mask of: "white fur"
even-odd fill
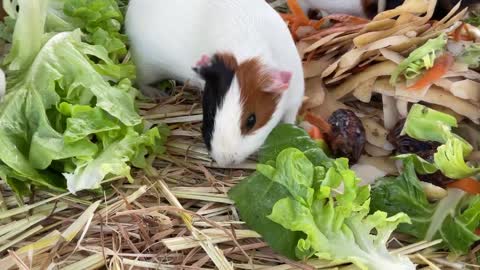
[[[282,120],[293,124],[304,94],[304,84],[302,64],[287,26],[278,14],[263,0],[131,0],[126,17],[126,31],[131,42],[133,55],[138,71],[138,78],[140,85],[146,85],[161,79],[173,79],[192,82],[200,87],[204,84],[191,69],[202,55],[212,55],[219,51],[228,51],[233,53],[239,62],[257,56],[269,67],[292,72],[293,74],[289,87],[282,96],[274,114],[267,124],[250,136],[242,136],[240,129],[241,101],[238,83],[235,79],[225,98],[223,106],[217,110],[212,141],[212,157],[220,164],[224,165],[241,162],[260,147],[273,128]]]

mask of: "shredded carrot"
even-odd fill
[[[299,27],[304,26],[310,26],[317,30],[327,21],[323,18],[320,20],[310,20],[306,14],[303,11],[297,0],[287,0],[287,4],[292,14],[281,14],[281,16],[287,23],[290,27],[290,31],[292,32],[294,39],[298,40],[296,33]]]
[[[460,179],[448,184],[447,187],[460,189],[468,193],[473,194],[480,194],[480,182],[472,178],[463,178],[465,179]]]
[[[480,237],[480,228],[478,228],[475,230],[475,234],[479,235]]]
[[[309,132],[308,132],[311,138],[315,140],[319,140],[323,139],[323,137],[322,133],[321,133],[319,128],[316,126],[312,125],[312,126]]]
[[[436,59],[434,66],[426,71],[424,75],[413,85],[408,88],[408,90],[417,90],[422,89],[426,87],[442,77],[450,68],[454,63],[455,60],[453,56],[447,53]]]
[[[290,10],[298,19],[303,21],[306,22],[309,20],[308,17],[303,11],[300,5],[297,0],[287,0],[287,4]]]
[[[469,30],[467,26],[467,24],[463,23],[452,32],[448,35],[451,37],[456,41],[474,41],[475,39],[475,38]],[[462,34],[462,30],[463,30],[468,34]]]
[[[322,134],[323,133],[327,135],[327,136],[331,134],[331,127],[329,123],[322,118],[313,114],[309,112],[309,113],[306,114],[305,119],[307,121],[311,124],[317,127],[318,127]]]

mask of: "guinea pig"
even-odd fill
[[[125,21],[125,29],[130,42],[132,58],[137,67],[137,82],[141,91],[152,96],[152,89],[147,86],[161,79],[172,79],[198,86],[203,90],[202,100],[203,114],[202,136],[211,156],[219,165],[223,166],[241,163],[260,148],[273,128],[281,122],[294,123],[304,95],[304,80],[301,60],[292,37],[285,23],[277,12],[263,0],[235,0],[223,1],[201,0],[130,0]]]

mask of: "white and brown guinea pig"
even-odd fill
[[[302,64],[289,30],[279,14],[263,0],[130,0],[126,17],[126,32],[130,40],[132,55],[138,70],[138,82],[141,90],[149,92],[147,85],[162,79],[173,79],[184,82],[188,81],[203,88],[203,138],[212,157],[219,165],[229,165],[242,162],[259,149],[273,128],[280,122],[294,123],[305,92]]]

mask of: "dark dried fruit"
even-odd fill
[[[318,20],[322,19],[322,14],[320,10],[319,9],[315,9],[309,8],[311,9],[308,9],[307,13],[307,17],[311,20]]]
[[[406,135],[400,136],[402,130],[406,119],[402,119],[397,123],[387,136],[387,140],[394,146],[398,154],[405,154],[410,153],[415,154],[430,162],[433,162],[433,156],[438,148],[441,144],[437,142],[429,141],[420,141],[410,137]]]
[[[328,121],[331,126],[332,131],[329,140],[330,148],[334,156],[339,157],[348,157],[350,164],[355,164],[359,159],[364,149],[366,142],[366,137],[365,130],[361,121],[355,114],[353,111],[345,109],[339,109],[332,114],[329,118]]]
[[[418,178],[422,181],[427,182],[440,187],[445,188],[446,188],[448,184],[453,182],[456,181],[456,180],[449,178],[444,175],[439,171],[438,171],[433,174],[423,175],[418,175]]]
[[[396,143],[398,139],[399,138],[404,125],[406,121],[406,119],[400,119],[395,125],[392,130],[391,129],[388,135],[387,134],[387,139],[392,145],[396,146]]]
[[[441,144],[436,142],[430,141],[424,141],[426,142],[416,140],[408,136],[401,136],[397,141],[396,149],[398,154],[404,154],[411,153],[415,154],[424,159],[430,162],[434,162],[433,157],[437,150],[437,149]]]
[[[437,142],[429,141],[420,141],[410,137],[406,135],[400,136],[402,130],[405,123],[405,119],[402,119],[397,123],[387,136],[387,140],[395,147],[397,154],[405,154],[410,153],[415,154],[424,159],[432,163],[434,162],[434,155],[441,144]],[[454,180],[449,178],[444,175],[439,171],[435,172],[436,173],[425,175],[418,175],[418,178],[422,181],[427,182],[440,187],[445,188],[447,184],[453,182]]]

